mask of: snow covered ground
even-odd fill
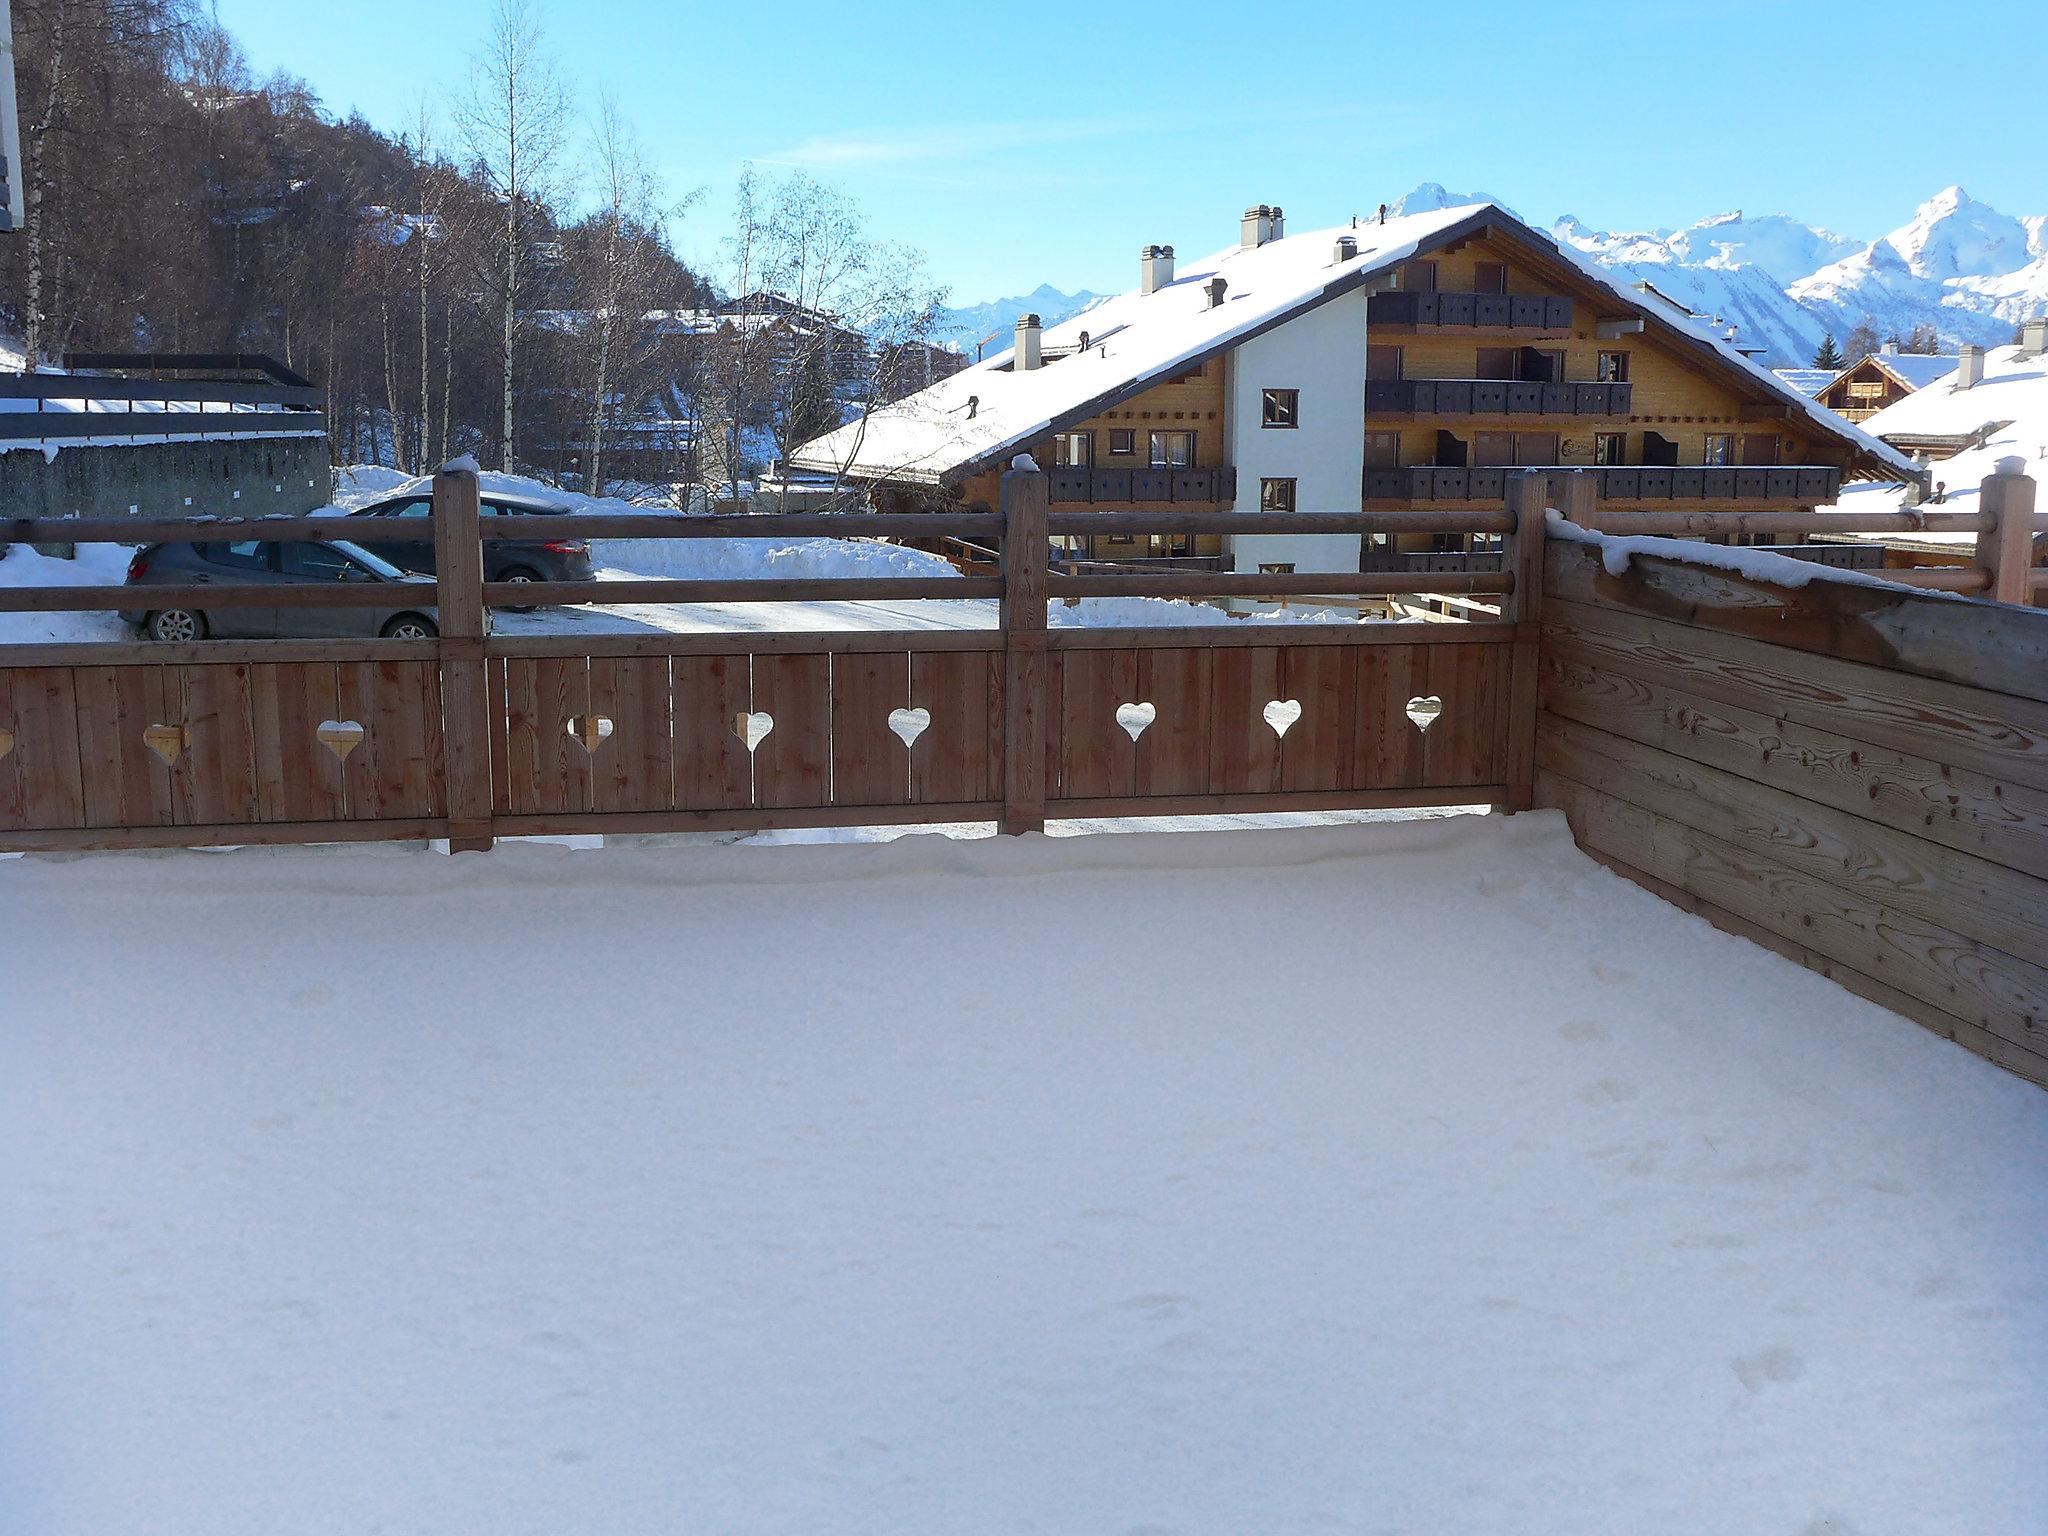
[[[895,842],[882,847],[509,848],[475,859],[376,849],[1,860],[0,966],[0,1530],[8,1535],[701,1532],[864,1536],[1470,1532],[1503,1536],[2035,1536],[2048,1525],[2048,1096],[1779,958],[1708,929],[1585,861],[1552,815],[1206,836]]]

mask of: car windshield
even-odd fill
[[[404,580],[405,574],[401,569],[373,553],[351,542],[335,540],[328,542],[330,547],[342,553],[387,580]]]

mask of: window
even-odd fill
[[[269,570],[273,568],[272,545],[261,541],[215,542],[197,544],[193,547],[207,563],[222,567],[245,570]]]
[[[280,547],[282,569],[285,575],[318,580],[337,580],[346,572],[355,568],[353,562],[341,551],[330,546],[302,543],[287,543]]]
[[[1475,265],[1475,292],[1487,294],[1505,294],[1508,290],[1507,279],[1508,269],[1504,263],[1480,262]]]
[[[1193,465],[1195,457],[1195,433],[1191,431],[1154,431],[1149,434],[1149,461],[1152,468],[1187,468]]]
[[[1516,380],[1518,369],[1518,350],[1510,347],[1482,347],[1477,350],[1474,378],[1485,380]]]
[[[1058,434],[1055,439],[1055,466],[1065,468],[1085,468],[1092,465],[1093,434],[1085,431]]]
[[[1513,433],[1493,432],[1480,432],[1475,434],[1473,456],[1474,463],[1480,466],[1505,466],[1515,463],[1515,438]]]
[[[1599,382],[1626,382],[1629,378],[1629,354],[1624,351],[1603,351],[1598,354],[1597,377]]]
[[[1400,466],[1400,434],[1390,431],[1369,431],[1364,434],[1364,464],[1367,469],[1391,469]]]
[[[1778,437],[1772,434],[1744,434],[1741,441],[1741,463],[1746,466],[1776,466],[1780,461],[1780,443]]]
[[[1296,478],[1263,478],[1260,482],[1260,506],[1262,511],[1286,513],[1296,511]]]
[[[1595,464],[1600,465],[1621,465],[1626,463],[1626,435],[1622,433],[1602,433],[1595,436]]]
[[[1135,428],[1110,429],[1108,450],[1111,456],[1129,456],[1135,454]]]
[[[1550,466],[1558,463],[1559,455],[1558,436],[1554,433],[1517,433],[1515,437],[1515,463],[1526,466]]]
[[[408,518],[427,518],[431,512],[431,505],[429,499],[417,498],[388,507],[378,509],[375,515]]]
[[[1291,575],[1296,573],[1296,564],[1292,562],[1259,562],[1259,574],[1266,575]]]
[[[1705,440],[1703,463],[1710,466],[1725,466],[1734,463],[1734,437],[1730,434],[1709,434]]]
[[[1291,429],[1298,426],[1298,389],[1264,389],[1262,393],[1262,427]]]
[[[1402,348],[1368,344],[1366,374],[1367,380],[1398,380],[1404,376],[1404,357]]]
[[[1398,291],[1425,293],[1436,292],[1436,263],[1432,261],[1409,261],[1401,265],[1396,271],[1396,287]]]

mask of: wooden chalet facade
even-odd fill
[[[1501,507],[1509,470],[1530,466],[1600,471],[1602,506],[1640,510],[1794,510],[1832,503],[1846,477],[1913,478],[1911,462],[1830,415],[1660,297],[1614,284],[1496,206],[1485,205],[1287,238],[1278,209],[1249,209],[1240,246],[1175,279],[1171,248],[1146,248],[1141,287],[1043,335],[1029,316],[1015,348],[905,402],[903,443],[925,455],[912,473],[889,473],[886,447],[839,470],[870,485],[873,505],[892,511],[939,504],[994,508],[1000,474],[1023,451],[1049,472],[1054,510],[1362,511]],[[1124,563],[1190,560],[1241,571],[1351,571],[1420,554],[1467,554],[1424,538],[1380,549],[1263,535],[1071,539],[1068,555]],[[990,424],[986,445],[941,443],[943,422],[970,440],[992,406],[1009,417]],[[825,438],[792,456],[812,468],[834,468],[834,445]],[[1134,335],[1151,320],[1156,305],[1164,338]]]
[[[1900,352],[1892,343],[1879,352],[1865,357],[1836,374],[1816,395],[1819,402],[1850,420],[1860,422],[1955,371],[1959,361],[1955,356]]]

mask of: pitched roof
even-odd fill
[[[1872,354],[1864,360],[1876,364],[1909,390],[1920,390],[1953,372],[1960,362],[1957,356],[1897,352]]]
[[[1729,345],[1715,330],[1663,296],[1624,289],[1590,261],[1488,202],[1288,236],[1255,248],[1232,247],[1179,268],[1174,282],[1149,295],[1134,291],[1116,296],[1044,332],[1043,367],[1013,371],[1011,352],[1000,354],[801,446],[789,456],[793,467],[866,479],[950,485],[977,467],[1099,412],[1260,333],[1380,277],[1419,253],[1485,230],[1508,237],[1602,292],[1615,315],[1642,316],[1666,337],[1746,377],[1751,389],[1790,405],[1882,472],[1911,476],[1911,461],[1820,406]],[[1339,262],[1333,250],[1340,236],[1357,241],[1357,255]],[[1228,284],[1223,303],[1211,306],[1206,289],[1212,277]]]
[[[1824,368],[1774,368],[1773,372],[1790,387],[1809,397],[1815,397],[1838,376],[1835,370]]]

